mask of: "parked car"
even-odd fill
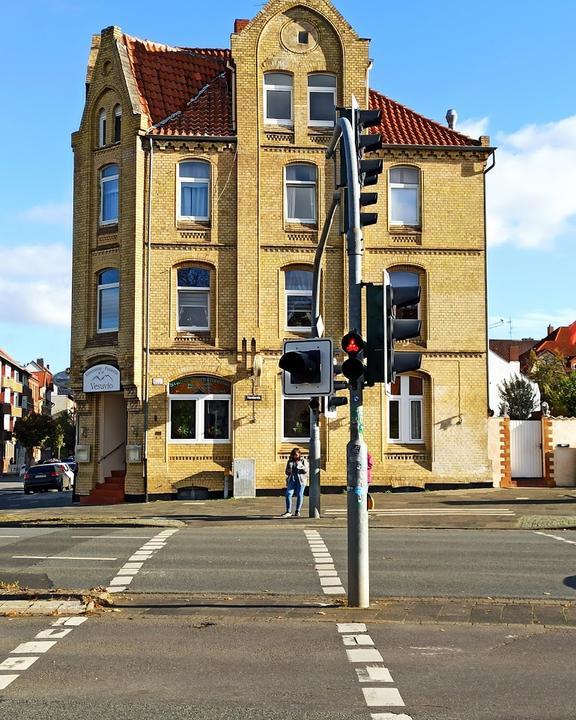
[[[19,479],[22,481],[27,470],[28,469],[26,464],[22,464],[24,465],[20,465],[18,469]]]
[[[58,465],[63,468],[66,475],[69,479],[70,483],[69,484],[72,489],[75,479],[75,474],[73,470],[68,463],[64,462],[59,463],[55,463],[53,464]]]
[[[38,491],[43,491],[53,489],[60,491],[72,489],[73,480],[71,481],[69,475],[66,473],[63,462],[56,464],[41,464],[29,467],[24,476],[24,493],[29,494]]]
[[[77,475],[78,471],[78,465],[74,456],[70,456],[72,457],[64,458],[63,462],[67,464],[73,472],[75,476]]]

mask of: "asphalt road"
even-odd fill
[[[0,717],[52,720],[101,720],[107,716],[122,720],[222,720],[371,720],[571,720],[576,702],[576,687],[573,681],[576,653],[573,631],[499,626],[389,624],[377,623],[349,628],[322,620],[277,620],[275,616],[202,622],[193,617],[131,611],[89,618],[79,627],[52,627],[55,618],[0,619],[0,662],[16,664],[15,678],[0,694]],[[49,649],[22,646],[38,636],[45,637],[46,629],[60,636]],[[9,673],[0,666],[0,682]]]
[[[201,526],[163,532],[162,528],[0,528],[0,582],[19,582],[22,587],[75,589],[115,585],[128,588],[133,593],[212,593],[301,595],[322,596],[347,586],[347,548],[345,528],[314,528],[291,520],[275,526]],[[570,531],[513,531],[411,530],[372,528],[370,532],[370,577],[372,597],[400,596],[417,597],[515,597],[548,599],[576,597],[576,535]],[[123,582],[113,578],[131,576]]]

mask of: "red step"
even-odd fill
[[[103,505],[120,504],[125,501],[125,493],[124,489],[125,477],[125,471],[111,471],[111,476],[106,477],[104,484],[99,484],[91,490],[88,496],[80,496],[80,505]]]

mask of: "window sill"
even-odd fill
[[[97,233],[100,237],[102,235],[107,235],[114,234],[118,232],[118,222],[113,222],[115,223],[101,224],[98,225]]]
[[[309,234],[316,233],[318,230],[317,221],[300,221],[291,219],[289,220],[285,220],[285,225],[284,230],[288,233],[300,232],[311,233]]]
[[[200,230],[207,231],[211,229],[211,224],[209,219],[205,220],[194,220],[192,219],[188,220],[179,218],[176,223],[176,228],[179,230]]]
[[[389,232],[391,235],[400,234],[409,234],[420,235],[422,231],[421,226],[417,225],[390,225],[389,228]]]

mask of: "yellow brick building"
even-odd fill
[[[421,338],[405,347],[423,352],[422,370],[398,381],[389,401],[380,385],[365,391],[365,438],[374,459],[373,482],[379,486],[426,486],[488,482],[491,475],[487,456],[486,305],[484,199],[484,174],[492,151],[486,138],[477,141],[425,118],[369,88],[369,42],[358,35],[327,0],[270,0],[253,20],[236,20],[229,49],[176,48],[132,38],[113,26],[94,37],[88,65],[86,102],[80,128],[73,136],[75,187],[73,278],[72,377],[78,403],[78,456],[81,461],[77,490],[83,501],[111,499],[174,497],[180,488],[203,487],[220,494],[235,459],[253,459],[258,491],[283,489],[285,460],[292,445],[308,446],[308,401],[283,398],[278,363],[283,339],[310,336],[312,263],[325,215],[335,189],[336,167],[324,154],[332,133],[335,105],[350,105],[353,94],[364,107],[381,107],[384,171],[379,180],[378,224],[365,230],[364,281],[380,283],[385,268],[399,281],[421,281],[423,298],[418,312],[422,322]],[[347,327],[347,256],[337,222],[328,240],[323,273],[321,308],[328,336],[338,345]],[[345,447],[348,437],[347,408],[340,408],[338,419],[322,420],[323,488],[345,485]]]

